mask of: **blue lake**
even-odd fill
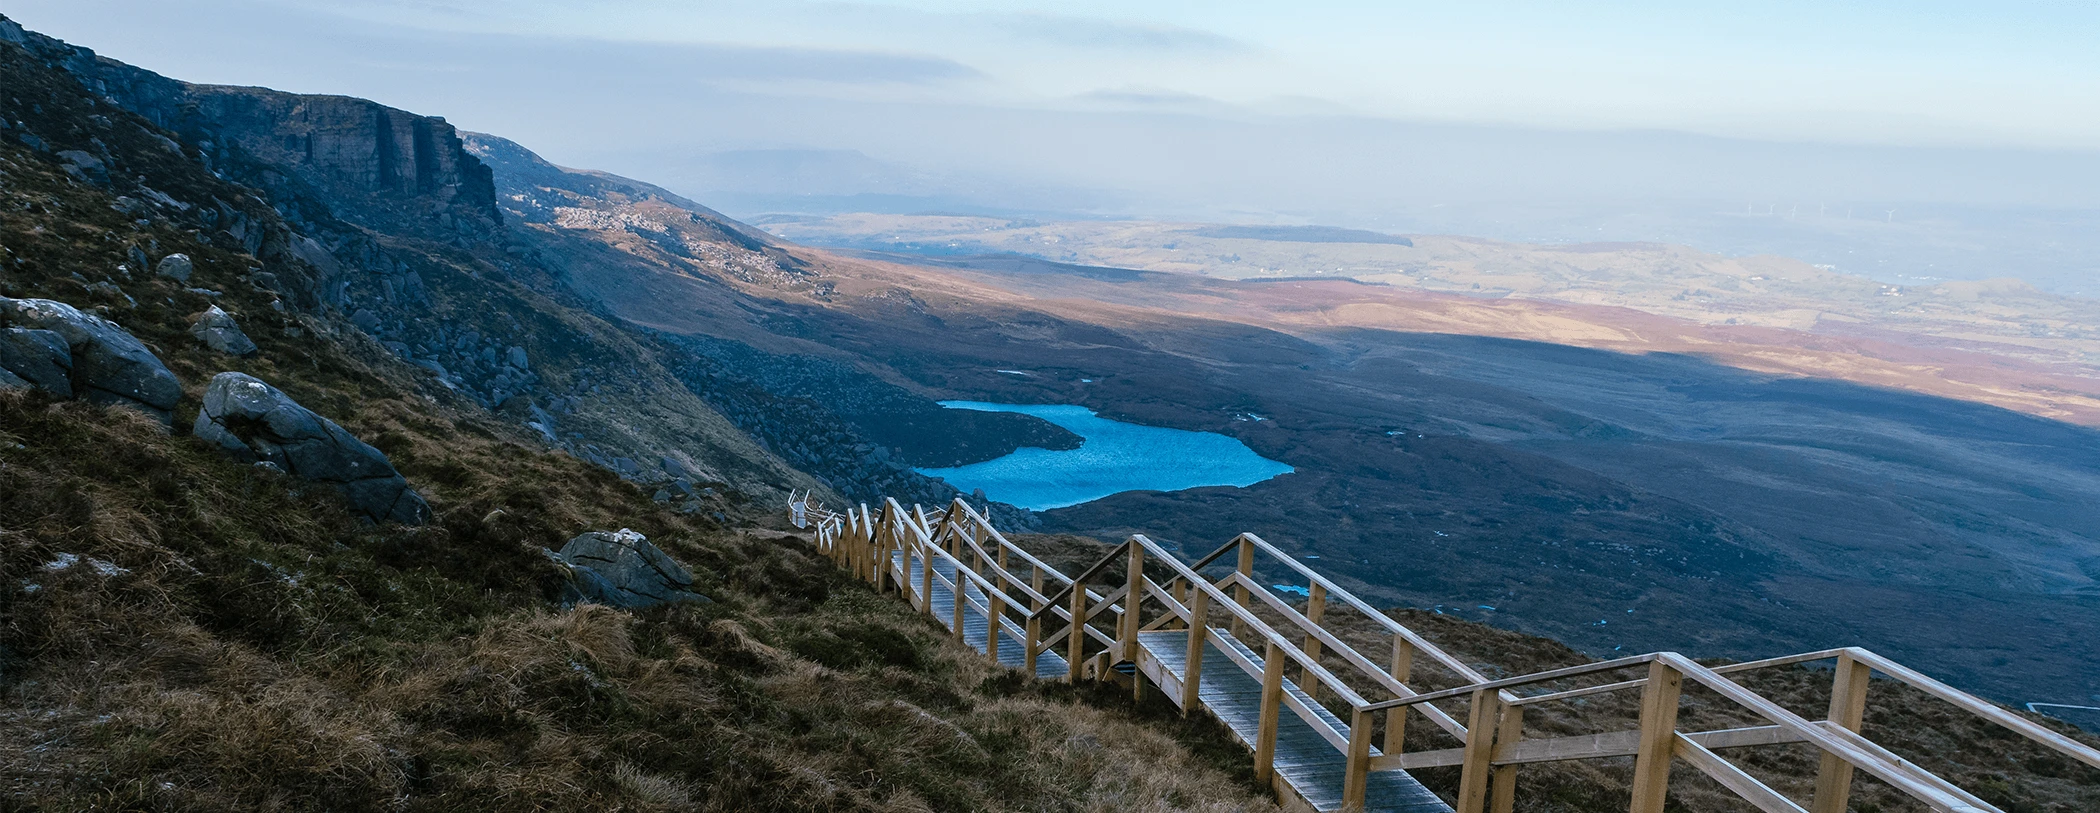
[[[943,407],[1031,415],[1056,424],[1086,439],[1078,449],[1060,451],[1029,447],[989,461],[959,467],[918,469],[919,473],[941,478],[965,493],[982,488],[990,499],[1034,510],[1047,510],[1080,504],[1125,491],[1144,490],[1171,491],[1210,486],[1245,487],[1294,470],[1292,466],[1260,456],[1238,440],[1224,435],[1147,426],[1101,418],[1086,407],[1071,405],[1017,405],[967,401],[943,401]]]

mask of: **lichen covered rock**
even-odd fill
[[[55,392],[64,397],[75,397],[98,403],[138,408],[172,426],[174,408],[181,395],[180,383],[160,359],[128,331],[113,323],[60,302],[41,299],[11,299],[0,296],[0,328],[18,328],[32,333],[48,331],[61,339],[67,347],[70,359],[67,377],[70,393]],[[9,371],[26,380],[37,381],[31,374],[9,364]]]
[[[215,375],[207,390],[192,433],[244,462],[268,463],[289,475],[337,486],[356,513],[375,520],[424,525],[430,518],[429,506],[408,484],[382,453],[259,379],[235,371]]]
[[[710,602],[708,598],[692,591],[693,579],[690,572],[637,532],[624,528],[616,532],[588,532],[571,539],[559,553],[550,552],[550,558],[568,568],[571,574],[570,594],[565,597],[569,602],[588,601],[622,608],[635,609],[677,602]]]
[[[32,386],[46,390],[61,398],[72,398],[72,390],[70,381],[72,365],[70,348],[62,337],[54,331],[19,328],[0,329],[0,369],[25,386]]]
[[[189,331],[201,342],[215,351],[236,356],[249,356],[258,352],[258,347],[240,328],[232,315],[215,305],[197,316]]]
[[[178,282],[187,283],[194,270],[194,263],[186,254],[176,253],[163,258],[157,265],[155,270],[158,275],[176,280]]]

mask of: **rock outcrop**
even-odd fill
[[[55,331],[21,328],[0,329],[0,370],[9,373],[16,386],[42,388],[62,398],[72,398],[70,379],[72,364],[70,349],[64,339]]]
[[[457,130],[442,118],[417,115],[358,98],[288,93],[261,88],[190,84],[100,56],[89,49],[25,30],[0,17],[0,41],[11,42],[67,72],[104,99],[136,113],[194,146],[211,169],[233,172],[274,192],[313,190],[334,203],[337,215],[374,229],[444,239],[493,234],[501,223],[490,170],[465,150]],[[74,163],[77,176],[90,177],[100,168]],[[241,171],[264,165],[271,171],[251,174]]]
[[[32,382],[51,381],[54,385],[38,384],[63,397],[75,397],[92,402],[137,408],[172,426],[174,408],[181,395],[181,384],[158,357],[128,331],[102,318],[82,312],[65,303],[41,299],[12,299],[0,297],[0,328],[17,328],[20,332],[9,331],[8,349],[0,354],[19,352],[33,356],[50,347],[49,337],[28,335],[46,333],[57,336],[68,349],[63,362],[56,353],[42,353],[42,367],[33,361],[18,369],[11,355],[0,355],[0,364],[19,377]],[[67,388],[56,388],[53,367],[65,368]]]
[[[572,539],[557,553],[549,551],[548,556],[569,570],[572,579],[564,602],[588,601],[629,609],[636,609],[678,602],[710,602],[708,598],[692,591],[693,579],[690,572],[637,532],[624,528],[616,532],[587,532]]]
[[[428,505],[408,484],[382,453],[259,379],[235,371],[215,375],[206,392],[192,433],[244,462],[267,463],[288,474],[339,488],[356,513],[376,521],[424,524],[431,518]]]
[[[218,352],[236,356],[249,356],[258,352],[258,347],[239,327],[233,316],[215,305],[199,315],[192,323],[190,331],[200,342]]]
[[[182,283],[188,282],[194,270],[194,263],[186,254],[177,253],[169,255],[161,260],[154,269],[159,276],[170,278]]]

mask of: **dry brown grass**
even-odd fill
[[[1032,685],[986,664],[900,605],[850,582],[793,536],[711,530],[656,506],[631,487],[577,463],[462,432],[434,439],[444,422],[411,410],[390,418],[425,471],[456,465],[488,473],[430,489],[441,523],[423,530],[360,526],[329,495],[253,468],[238,466],[131,413],[0,393],[0,625],[0,698],[0,796],[11,809],[527,810],[1267,810],[1222,734],[1101,689]],[[533,548],[574,531],[617,524],[643,528],[693,568],[716,604],[627,613],[596,606],[553,608]],[[129,571],[101,576],[91,558]],[[83,563],[46,571],[64,553]]]
[[[1906,685],[1878,677],[1871,683],[1864,735],[2010,813],[2067,813],[2100,810],[2100,773]],[[1421,610],[1401,608],[1385,612],[1492,679],[1590,663],[1596,660],[1556,641]],[[1634,767],[1630,757],[1524,766],[1519,772],[1517,810],[1547,813],[1604,813],[1626,809]],[[1628,730],[1638,727],[1638,691],[1625,691],[1526,707],[1523,737],[1535,739]],[[1788,796],[1804,802],[1812,796],[1821,753],[1804,744],[1725,750],[1722,755]],[[1832,671],[1811,666],[1761,670],[1730,677],[1808,719],[1822,719],[1829,706]],[[1762,725],[1766,722],[1712,691],[1687,682],[1679,718],[1682,730],[1711,730]],[[1691,767],[1680,765],[1671,773],[1670,810],[1750,812],[1756,809]],[[1016,536],[1017,542],[1062,571],[1079,571],[1097,562],[1110,546],[1089,537],[1058,534]],[[1381,628],[1346,607],[1331,603],[1323,626],[1376,662],[1383,660],[1392,640]],[[1862,813],[1891,813],[1928,810],[1903,793],[1861,772],[1856,777],[1850,809]],[[1461,745],[1419,715],[1410,715],[1406,748],[1413,753]],[[1412,686],[1425,691],[1461,685],[1455,675],[1418,656]],[[1456,767],[1415,771],[1417,778],[1450,800],[1461,778]],[[1641,669],[1528,688],[1522,694],[1640,678]],[[2100,748],[2100,739],[2051,718],[2029,714],[2027,718]],[[1330,652],[1323,661],[1335,674],[1348,679],[1356,670]],[[1280,614],[1258,603],[1254,611],[1280,630],[1291,626]],[[1351,685],[1369,699],[1389,697],[1367,680],[1351,679]],[[1438,705],[1463,722],[1467,715],[1463,699]],[[1346,709],[1329,699],[1331,707],[1346,718]],[[1384,738],[1381,719],[1375,741]]]

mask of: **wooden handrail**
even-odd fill
[[[2100,751],[2042,727],[2002,708],[1983,701],[1863,648],[1853,647],[1843,650],[1861,662],[1901,682],[2019,734],[2029,739],[2073,758],[2091,767],[2100,768]]]
[[[1675,652],[1657,652],[1491,680],[1323,575],[1248,532],[1189,564],[1142,534],[1134,534],[1075,576],[1066,576],[1009,540],[963,499],[931,511],[885,499],[877,512],[865,503],[841,513],[800,505],[820,552],[878,585],[895,584],[922,612],[933,613],[932,585],[944,585],[954,597],[946,623],[960,636],[966,609],[984,616],[992,642],[1006,633],[1025,643],[1024,661],[1031,669],[1041,653],[1066,650],[1072,676],[1138,656],[1138,635],[1178,623],[1188,626],[1191,646],[1179,701],[1186,711],[1195,703],[1201,648],[1228,623],[1238,645],[1218,647],[1235,667],[1260,680],[1264,688],[1256,772],[1271,775],[1277,711],[1287,707],[1348,759],[1342,790],[1344,805],[1363,805],[1367,772],[1459,764],[1461,813],[1485,807],[1508,810],[1514,769],[1529,763],[1635,755],[1634,810],[1661,810],[1668,761],[1681,758],[1742,800],[1767,813],[1803,813],[1806,809],[1714,753],[1718,749],[1805,742],[1822,754],[1814,811],[1843,809],[1852,770],[1865,772],[1939,812],[2000,813],[1997,808],[1866,738],[1857,731],[1871,671],[1895,680],[2089,766],[2100,769],[2100,751],[1863,648],[1845,647],[1707,668]],[[1644,693],[1640,728],[1605,734],[1523,741],[1522,711],[1526,706],[1636,689]],[[1829,720],[1809,721],[1730,679],[1730,675],[1833,658],[1840,668]],[[1717,731],[1676,731],[1677,685],[1687,679],[1769,724]],[[1393,665],[1385,669],[1323,626],[1328,601],[1353,608],[1394,639]],[[1405,709],[1419,710],[1460,741],[1460,749],[1401,754],[1398,736]],[[1255,553],[1275,558],[1309,582],[1312,596],[1303,612],[1252,577]],[[1464,685],[1415,693],[1406,678],[1413,655],[1422,653],[1460,678]],[[1513,690],[1646,665],[1646,677],[1518,697]],[[1314,697],[1323,686],[1349,711],[1339,729],[1325,710],[1280,687],[1288,661],[1302,668],[1302,694]],[[1394,699],[1370,702],[1320,661],[1336,657]],[[1433,703],[1470,697],[1475,719],[1463,725]],[[1236,550],[1234,571],[1214,581],[1199,572]],[[1372,747],[1371,722],[1379,712],[1388,712],[1386,749]],[[1124,585],[1103,595],[1093,587],[1121,561]],[[1284,620],[1280,629],[1255,612],[1255,601]],[[1172,573],[1163,584],[1145,573],[1154,562]],[[1007,568],[1014,559],[1034,570],[1026,581]],[[1116,621],[1113,637],[1094,627],[1103,617]],[[1147,600],[1164,611],[1146,624]],[[1044,619],[1064,624],[1045,636]],[[1046,596],[1044,579],[1062,585]],[[925,573],[910,572],[915,555]]]

